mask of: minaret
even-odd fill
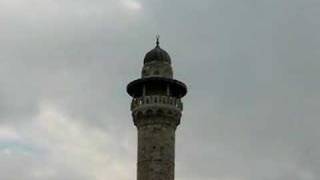
[[[175,131],[180,122],[181,114],[183,107],[181,100],[181,98],[187,94],[187,88],[185,84],[177,80],[173,79],[173,73],[171,65],[171,60],[169,54],[159,46],[159,36],[157,36],[157,40],[156,47],[145,55],[141,78],[134,81],[128,84],[127,89],[128,94],[133,98],[131,105],[132,116],[134,124],[137,128],[138,132],[138,151],[137,174],[137,180],[174,180],[175,156]]]

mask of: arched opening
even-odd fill
[[[164,113],[164,111],[160,109],[158,110],[157,111],[157,115],[163,115]]]
[[[153,113],[154,112],[150,109],[146,111],[147,116],[151,116]]]
[[[144,114],[140,111],[138,111],[137,114],[137,118],[141,118],[143,115]]]

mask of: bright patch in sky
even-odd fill
[[[124,6],[128,8],[129,9],[134,10],[138,10],[142,9],[142,7],[141,3],[138,2],[133,0],[124,0],[123,2]]]
[[[47,167],[38,167],[36,172],[33,172],[33,176],[37,179],[58,179],[59,173],[63,172],[63,169],[70,169],[78,174],[82,177],[88,177],[89,179],[100,180],[106,180],[112,173],[117,174],[112,176],[112,178],[121,180],[130,179],[130,174],[126,172],[129,167],[118,159],[114,159],[111,153],[112,147],[116,147],[120,144],[115,138],[111,138],[108,133],[99,129],[93,127],[89,127],[81,121],[70,117],[60,111],[54,105],[48,104],[40,104],[40,112],[37,117],[34,118],[27,130],[28,134],[26,135],[36,147],[46,150],[46,153],[41,154],[46,161]],[[59,163],[59,168],[55,166]],[[52,172],[52,168],[56,169]]]
[[[15,140],[19,139],[19,135],[17,133],[15,129],[8,127],[4,126],[0,126],[0,141],[3,140]]]

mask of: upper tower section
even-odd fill
[[[166,124],[176,128],[180,123],[181,112],[183,111],[183,105],[181,98],[185,96],[187,92],[187,88],[185,84],[173,78],[173,74],[170,57],[168,53],[160,48],[159,44],[159,40],[157,37],[157,43],[155,48],[146,54],[142,71],[142,77],[129,83],[127,87],[127,92],[132,98],[131,108],[134,124],[139,128],[143,127],[149,124]]]
[[[171,78],[173,77],[173,73],[171,65],[171,59],[168,53],[160,47],[159,36],[157,36],[156,47],[150,51],[145,55],[144,61],[144,65],[142,71],[142,78],[147,77],[162,77]]]
[[[160,47],[159,36],[157,36],[156,47],[147,53],[146,54],[144,60],[142,71],[140,79],[135,80],[128,84],[127,89],[128,94],[134,98],[140,98],[148,96],[165,96],[179,99],[186,95],[187,91],[187,88],[185,84],[173,78],[173,71],[171,65],[171,59],[168,53]]]

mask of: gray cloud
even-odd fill
[[[182,123],[177,132],[177,167],[176,180],[257,180],[314,180],[320,177],[319,117],[320,98],[318,81],[320,64],[318,50],[320,26],[320,3],[314,0],[224,1],[214,1],[204,0],[200,2],[186,0],[168,1],[114,1],[42,1],[0,0],[0,86],[0,179],[16,180],[20,179],[63,180],[77,179],[82,180],[96,179],[125,180],[135,178],[136,134],[129,112],[130,98],[124,93],[127,82],[139,77],[144,54],[154,46],[154,37],[157,32],[161,34],[161,45],[172,56],[176,78],[186,82],[189,87],[189,95],[184,99],[185,107]]]

